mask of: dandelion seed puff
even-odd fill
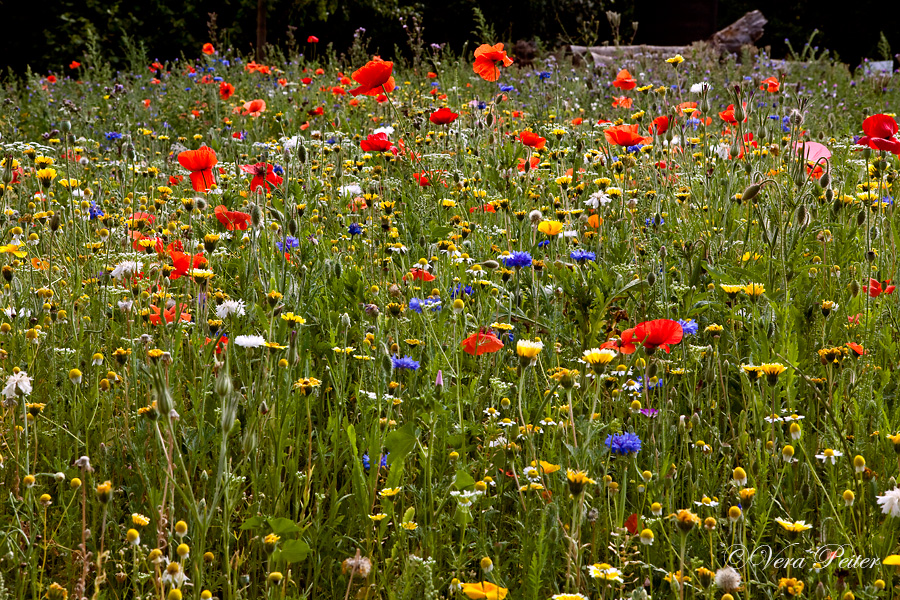
[[[737,570],[730,566],[726,566],[717,570],[715,574],[715,583],[717,587],[727,592],[737,590],[741,584],[741,575]]]

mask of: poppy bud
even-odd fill
[[[790,114],[790,122],[795,125],[802,125],[804,121],[804,117],[800,111],[796,109],[793,109]]]
[[[865,253],[865,257],[867,261],[871,263],[875,260],[876,256],[875,252],[871,250],[870,250]]]
[[[259,228],[262,222],[263,218],[262,211],[258,205],[255,204],[251,206],[250,212],[251,218],[251,222],[254,228]]]
[[[871,156],[871,148],[867,147],[865,147],[862,152],[864,159],[869,159]]]
[[[492,126],[494,122],[494,117],[493,113],[489,113],[486,118],[485,121],[488,127]]]
[[[61,131],[65,133],[67,133],[71,130],[72,126],[70,121],[66,120],[60,124]]]
[[[741,195],[741,201],[747,201],[752,200],[759,192],[761,188],[761,184],[752,184],[747,187]]]
[[[830,202],[834,201],[834,193],[831,187],[825,189],[825,197],[826,201]],[[839,203],[840,205],[840,201],[838,201],[838,208],[840,208]]]
[[[831,181],[830,172],[826,171],[821,177],[819,181],[820,186],[824,189],[828,188]]]
[[[858,213],[857,220],[857,226],[861,226],[865,223],[867,216],[866,212],[863,210]]]
[[[751,175],[752,171],[752,166],[750,162],[745,162],[744,167],[745,172],[748,176]]]
[[[654,273],[649,273],[647,276],[647,281],[648,285],[652,287],[656,281],[656,277]]]
[[[51,217],[49,221],[49,225],[52,232],[56,232],[60,226],[60,217],[55,212]]]
[[[305,148],[306,147],[299,143],[296,147],[296,153],[298,161],[301,163],[305,162],[307,157],[307,153]]]

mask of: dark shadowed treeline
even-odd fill
[[[591,44],[612,43],[616,37],[605,14],[608,9],[622,14],[618,37],[621,43],[680,44],[706,37],[752,9],[760,9],[770,21],[759,46],[771,46],[773,56],[789,55],[788,37],[798,54],[813,31],[820,30],[812,45],[830,49],[853,67],[863,58],[880,59],[885,52],[900,53],[900,29],[892,25],[900,16],[896,3],[861,0],[830,11],[822,2],[767,0],[687,0],[683,2],[576,0],[422,0],[267,0],[267,43],[308,53],[307,37],[314,34],[321,39],[320,52],[330,43],[337,53],[347,52],[359,27],[364,28],[368,51],[388,57],[412,57],[417,38],[426,44],[445,43],[456,51],[490,33],[502,41],[539,40],[546,49],[564,43]],[[38,5],[1,0],[0,16],[7,26],[0,40],[0,63],[21,74],[29,66],[37,72],[65,72],[66,64],[81,59],[91,47],[105,55],[120,69],[143,50],[147,58],[165,60],[184,55],[195,56],[202,44],[210,40],[210,13],[216,13],[214,32],[219,45],[249,52],[256,48],[257,0],[54,0]],[[631,24],[638,22],[636,34]]]

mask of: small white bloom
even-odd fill
[[[7,399],[14,399],[19,392],[24,396],[29,396],[32,392],[32,383],[33,378],[29,377],[25,371],[19,371],[8,378],[2,393]]]
[[[900,517],[900,488],[895,487],[894,489],[885,492],[884,496],[877,496],[877,503],[882,506],[882,513],[895,517]]]
[[[245,314],[245,304],[243,300],[226,300],[218,305],[215,310],[216,314],[219,319],[225,319],[231,315],[242,316]]]
[[[262,346],[265,344],[265,340],[262,336],[256,335],[239,335],[234,338],[234,343],[238,346],[246,348],[257,348]]]

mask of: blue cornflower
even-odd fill
[[[575,250],[570,253],[570,258],[575,261],[579,263],[583,263],[587,261],[596,261],[596,256],[594,252],[587,251],[581,250]]]
[[[112,141],[122,139],[123,136],[124,135],[118,132],[108,132],[105,134],[108,141]]]
[[[482,101],[479,101],[477,105],[477,108],[480,110],[484,110],[487,106],[486,102]]]
[[[643,146],[642,144],[636,144],[638,145],[628,146],[626,149],[627,153],[631,154],[632,153],[636,153],[640,151]]]
[[[215,82],[221,82],[225,79],[220,76],[217,76],[213,78],[214,83]]]
[[[274,164],[276,165],[273,165],[273,173],[280,176],[283,176],[284,172],[284,170],[282,166],[278,164]]]
[[[655,221],[655,218],[649,218],[645,219],[645,222],[646,226],[655,226],[664,224],[665,222],[664,218],[660,217],[659,216],[659,221],[658,225]]]
[[[284,252],[284,251],[295,248],[299,246],[299,239],[292,236],[287,236],[283,241],[275,242],[276,247],[281,251]]]
[[[623,455],[635,454],[639,452],[641,448],[641,440],[636,434],[628,432],[627,433],[610,435],[607,438],[605,444],[610,450],[611,454],[619,455]]]
[[[90,220],[96,219],[105,215],[104,211],[100,207],[99,208],[93,200],[90,204],[89,212],[89,216]]]
[[[440,86],[440,83],[436,81],[434,81],[430,83],[431,87],[435,87],[436,88]]]
[[[508,256],[501,257],[505,267],[510,268],[526,268],[531,266],[533,261],[532,257],[529,252],[521,251],[514,251]]]
[[[362,461],[365,471],[368,472],[371,466],[371,462],[368,453],[364,453],[362,457]],[[387,467],[387,455],[390,453],[388,452],[381,456],[379,463],[381,468]]]
[[[351,236],[354,235],[358,235],[362,233],[362,229],[360,225],[357,223],[351,223],[348,228],[348,231]]]
[[[464,295],[469,296],[467,295],[472,295],[474,291],[472,287],[468,285],[462,288],[461,284],[457,284],[456,288],[455,288],[451,294],[451,298],[455,299],[458,296]]]
[[[420,367],[420,363],[414,360],[408,356],[404,356],[401,358],[392,357],[392,367],[397,370],[402,369],[410,370],[415,371]]]
[[[549,245],[550,241],[548,240],[543,240],[536,245],[539,247],[543,247]]]
[[[499,87],[500,91],[505,92],[510,92],[515,90],[514,86],[510,85],[504,85],[502,83]]]
[[[338,140],[335,138],[333,137],[326,140],[326,144],[332,146],[337,143]]]
[[[550,72],[546,71],[542,71],[538,73],[539,78],[543,81],[549,79],[552,75]]]
[[[684,320],[680,319],[677,322],[682,326],[683,334],[686,335],[695,335],[698,331],[698,324],[695,320],[691,319]]]
[[[418,298],[413,298],[409,300],[408,305],[409,309],[417,313],[421,314],[425,309],[429,309],[433,312],[437,312],[441,310],[441,298],[429,297],[423,300]]]

